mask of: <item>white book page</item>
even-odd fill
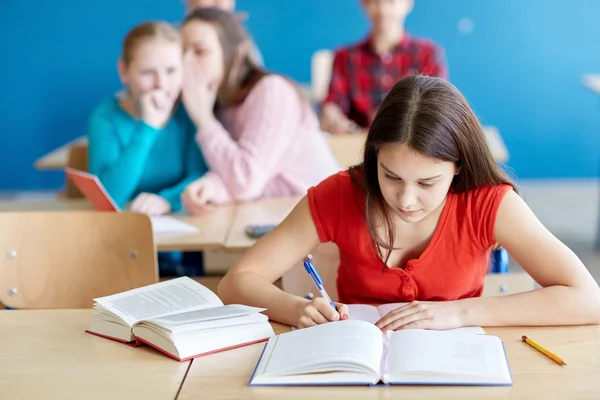
[[[276,342],[272,352],[266,362],[263,375],[268,376],[277,376],[339,371],[373,373],[380,374],[381,359],[383,351],[383,338],[381,331],[371,324],[360,321],[348,321],[329,322],[325,324],[281,334],[276,338]]]
[[[173,327],[179,325],[217,320],[227,319],[236,317],[245,316],[258,313],[266,310],[267,309],[253,307],[242,305],[224,305],[226,306],[215,307],[206,309],[194,310],[150,319],[150,321],[163,325]]]
[[[160,331],[165,335],[170,337],[181,336],[192,334],[196,334],[202,331],[213,331],[217,328],[245,325],[239,329],[245,330],[250,325],[260,323],[264,323],[269,324],[267,315],[257,313],[256,314],[246,315],[235,317],[197,322],[192,322],[184,324],[172,325],[155,322],[158,320],[147,320],[136,323],[133,328],[134,333],[138,330],[140,326],[158,326]]]
[[[390,303],[386,304],[378,305],[377,309],[379,313],[380,317],[384,317],[386,315],[390,312],[405,305],[409,304],[410,303]]]
[[[138,321],[142,320],[177,313],[218,306],[223,306],[222,301],[210,290],[199,283],[188,277],[181,277],[117,294],[100,298],[93,299],[104,308],[120,317],[131,326]]]
[[[511,380],[502,344],[498,337],[486,335],[460,335],[442,331],[420,330],[406,330],[388,333],[389,347],[387,357],[387,379],[393,382],[395,379],[407,382],[414,381],[425,381],[434,382],[438,380],[460,382],[474,382]]]
[[[369,322],[374,324],[380,319],[380,315],[377,308],[373,306],[369,305],[361,304],[351,304],[347,306],[349,310],[348,315],[348,320],[357,320]]]
[[[153,231],[155,235],[176,234],[187,234],[197,232],[198,228],[192,225],[183,222],[171,216],[165,215],[160,216],[154,216],[149,219],[151,219]]]

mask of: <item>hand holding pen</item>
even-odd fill
[[[321,297],[315,298],[308,302],[305,300],[299,304],[298,313],[298,322],[296,326],[299,328],[307,327],[348,318],[348,309],[347,305],[333,302],[328,295],[324,288],[323,282],[319,274],[308,256],[304,261],[304,266],[307,272],[313,281]]]

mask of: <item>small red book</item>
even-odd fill
[[[94,312],[87,332],[97,336],[121,342],[131,346],[146,344],[179,361],[183,361],[217,352],[268,340],[274,333],[267,316],[261,313],[264,309],[240,305],[224,305],[218,297],[208,288],[188,277],[181,277],[113,295],[95,299]]]
[[[91,204],[96,211],[121,211],[120,207],[115,203],[102,184],[99,180],[97,176],[92,174],[67,167],[65,170],[66,174]]]

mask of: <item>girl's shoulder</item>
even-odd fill
[[[458,205],[469,208],[474,212],[478,212],[489,208],[494,205],[498,206],[499,203],[506,193],[514,188],[508,184],[496,184],[494,185],[486,185],[478,187],[457,195],[458,199]]]
[[[278,74],[273,73],[269,73],[262,77],[252,88],[248,94],[246,103],[250,103],[258,99],[273,96],[277,96],[278,98],[292,98],[297,95],[296,89],[293,83],[286,78]]]
[[[112,95],[104,97],[94,108],[92,111],[91,116],[92,119],[100,118],[106,120],[126,120],[133,119],[121,106],[119,102],[119,93],[117,93]]]

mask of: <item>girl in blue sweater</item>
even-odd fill
[[[182,83],[182,47],[179,33],[175,28],[164,22],[148,22],[137,26],[126,35],[123,45],[122,56],[118,64],[118,71],[122,82],[126,88],[125,93],[108,97],[97,106],[91,117],[88,130],[89,150],[89,171],[98,177],[119,206],[131,201],[131,210],[152,215],[159,215],[182,210],[180,195],[187,185],[202,176],[208,170],[194,137],[195,130],[179,100]]]

